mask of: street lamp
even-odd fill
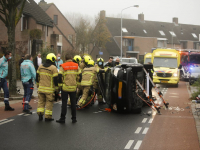
[[[121,60],[122,58],[122,14],[123,10],[127,9],[131,7],[139,7],[139,5],[134,5],[129,7],[128,7],[121,10]]]
[[[176,34],[174,32],[174,28],[180,25],[177,25],[179,24],[174,23],[175,26],[172,28],[172,33],[173,31],[172,36],[172,48],[174,48],[173,43],[173,34]]]

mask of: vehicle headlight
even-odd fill
[[[155,73],[154,71],[153,76],[156,76],[156,72]]]
[[[177,77],[179,75],[177,73],[173,73],[173,77]]]

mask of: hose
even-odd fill
[[[83,109],[85,107],[90,104],[94,97],[95,97],[96,93],[94,91],[94,94],[90,101],[85,105],[81,107],[76,109],[77,110]]]

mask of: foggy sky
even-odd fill
[[[131,15],[132,20],[133,19],[137,19],[138,18],[138,14],[143,13],[145,18],[145,20],[157,21],[166,22],[172,22],[172,18],[174,17],[178,17],[179,21],[179,23],[188,24],[200,25],[200,8],[199,10],[200,4],[200,0],[44,0],[48,3],[52,3],[53,2],[60,10],[64,15],[68,12],[70,12],[79,13],[87,15],[92,16],[92,17],[98,14],[101,10],[105,10],[106,12],[106,17],[120,14],[122,9],[134,5],[139,5],[139,8],[130,8],[123,11],[123,14],[128,15],[132,14]],[[37,3],[41,0],[35,0],[36,4]]]

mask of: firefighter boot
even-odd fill
[[[39,121],[42,121],[43,120],[43,116],[40,112],[39,117]]]
[[[8,111],[14,111],[15,109],[11,107],[10,106],[9,104],[5,104],[5,109],[3,110]]]

